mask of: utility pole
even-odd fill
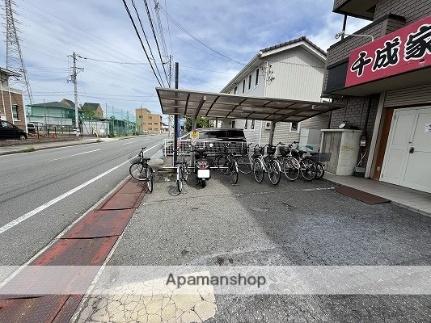
[[[179,121],[178,114],[175,114],[174,117],[174,148],[173,157],[174,166],[176,165],[177,159],[177,143],[179,135]],[[177,62],[175,62],[175,89],[178,89],[179,85],[179,63]],[[175,103],[175,106],[177,106],[177,103]]]
[[[78,72],[83,70],[84,69],[76,67],[77,59],[78,56],[74,51],[71,57],[73,61],[71,79],[72,84],[73,82],[74,88],[74,94],[75,114],[75,120],[76,136],[80,136],[79,120],[79,116],[78,97],[78,93],[77,78]]]

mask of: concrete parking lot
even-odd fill
[[[241,176],[238,185],[232,186],[227,178],[216,174],[205,189],[187,185],[182,195],[176,195],[174,183],[160,179],[156,184],[154,193],[146,196],[143,203],[131,221],[107,265],[118,266],[172,266],[176,265],[235,266],[247,265],[266,266],[287,266],[404,265],[431,265],[431,218],[413,212],[389,203],[376,205],[368,205],[335,192],[333,183],[325,181],[304,182],[300,181],[292,183],[283,180],[277,188],[267,183],[256,184],[250,176]],[[255,295],[249,296],[215,295],[213,307],[203,316],[180,312],[182,321],[197,321],[204,319],[220,322],[259,321],[278,322],[290,320],[295,321],[376,321],[423,322],[431,318],[431,296],[312,295],[304,296],[280,295]],[[109,300],[98,298],[91,298],[80,315],[80,320],[116,320],[108,310],[100,314],[97,306],[105,306]],[[149,319],[145,311],[128,316],[127,311],[134,311],[126,304],[115,307],[122,312],[121,319],[139,318]],[[156,316],[155,320],[163,320],[163,316]]]

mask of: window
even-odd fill
[[[237,89],[238,91],[237,85],[234,89],[234,93],[232,94],[237,94]]]
[[[13,128],[13,125],[8,122],[4,121],[1,121],[1,124],[3,128]]]
[[[299,129],[300,127],[298,122],[292,122],[291,125],[290,132],[299,132]]]
[[[256,87],[259,83],[259,69],[260,68],[256,69],[255,82]]]
[[[246,81],[244,78],[242,86],[242,91],[244,94],[245,90],[245,87]]]
[[[19,105],[15,104],[13,105],[12,106],[13,119],[15,120],[19,120],[18,115],[18,106]]]
[[[252,76],[250,73],[248,83],[248,88],[250,91],[251,87],[252,80]]]
[[[251,123],[251,129],[254,129],[255,127],[255,120],[252,120]]]

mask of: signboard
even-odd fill
[[[349,87],[411,71],[431,66],[431,16],[430,16],[409,25],[352,51],[350,55],[345,86]]]
[[[194,130],[194,131],[191,132],[190,136],[191,140],[191,144],[194,145],[195,145],[197,141],[199,138],[199,132]]]

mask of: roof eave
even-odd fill
[[[254,56],[252,60],[245,66],[241,69],[235,77],[219,92],[223,93],[227,93],[234,85],[238,84],[239,80],[243,78],[245,76],[253,69],[257,66],[258,66],[261,58],[261,53],[259,52],[258,54]]]

